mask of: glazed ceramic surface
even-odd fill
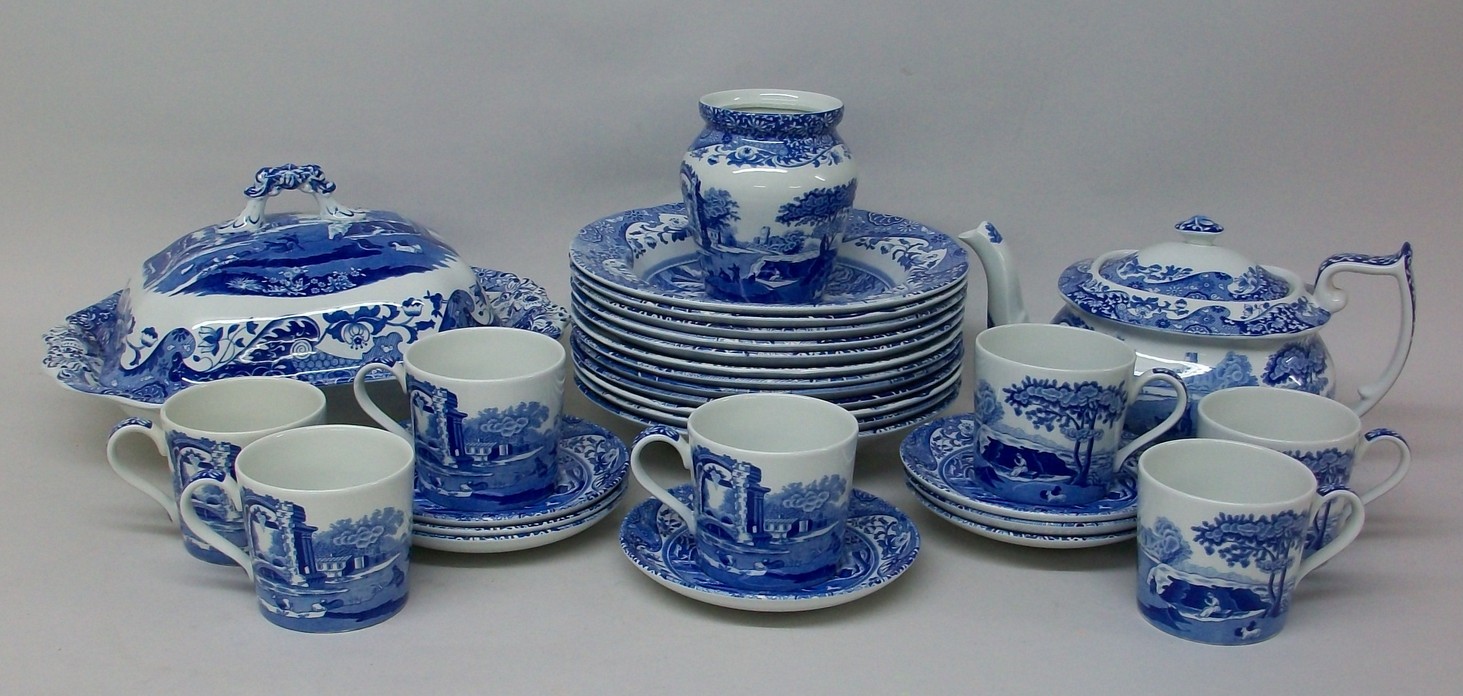
[[[118,292],[67,317],[65,323],[46,332],[44,337],[46,348],[42,366],[62,387],[81,393],[101,397],[119,404],[133,416],[152,416],[166,397],[189,385],[185,375],[156,360],[133,368],[124,368],[119,360],[121,349],[118,325],[126,317],[117,311],[123,292]],[[551,302],[542,287],[530,280],[502,271],[478,268],[474,271],[478,284],[492,310],[493,325],[516,327],[558,337],[568,323],[568,310]],[[360,363],[340,362],[337,369],[319,370],[284,369],[280,372],[322,386],[349,383]],[[312,330],[317,337],[329,334],[318,326]],[[306,340],[296,336],[291,341]]]
[[[924,486],[914,479],[906,477],[906,486],[926,503],[938,507],[945,512],[970,522],[1000,530],[1043,536],[1079,536],[1112,535],[1132,531],[1136,526],[1136,512],[1134,517],[1094,522],[1061,522],[1028,520],[985,512],[953,501],[942,496],[939,492]]]
[[[363,410],[383,427],[412,442],[416,451],[418,490],[447,509],[493,512],[516,509],[547,497],[554,483],[558,435],[567,358],[560,341],[531,331],[502,327],[474,327],[428,336],[407,348],[401,361],[393,365],[369,364],[362,367],[354,382],[355,395]],[[395,375],[410,404],[411,427],[408,432],[374,403],[364,387],[365,378],[375,369],[388,369]]]
[[[1197,407],[1197,434],[1201,437],[1247,442],[1284,453],[1304,463],[1316,477],[1320,494],[1343,488],[1356,491],[1364,504],[1368,504],[1400,483],[1407,473],[1410,462],[1410,448],[1401,435],[1390,429],[1379,428],[1364,432],[1360,418],[1343,405],[1329,399],[1308,393],[1265,387],[1235,387],[1213,392]],[[1391,443],[1399,454],[1386,477],[1359,491],[1350,484],[1354,466],[1367,458],[1373,444],[1379,442]],[[1328,505],[1307,530],[1305,551],[1308,555],[1331,541],[1343,526],[1347,506]]]
[[[945,521],[979,536],[1006,543],[1034,548],[1065,549],[1099,547],[1132,540],[1136,534],[1132,529],[1124,531],[1074,535],[1059,533],[1022,531],[985,524],[979,521],[953,513],[940,500],[917,492],[915,498],[930,512]]]
[[[414,531],[412,536],[413,546],[452,553],[509,553],[544,546],[564,540],[586,531],[609,515],[614,509],[620,494],[616,493],[608,504],[549,527],[515,534],[480,536],[468,534],[432,533],[424,531]]]
[[[1415,309],[1410,243],[1392,255],[1336,254],[1323,261],[1312,286],[1288,270],[1257,264],[1216,242],[1224,228],[1206,217],[1196,216],[1175,225],[1182,240],[1156,244],[1140,250],[1120,250],[1075,263],[1064,271],[1057,285],[1067,302],[1053,322],[1095,330],[1127,341],[1139,355],[1136,370],[1167,366],[1184,379],[1193,403],[1206,394],[1223,387],[1256,385],[1279,386],[1333,397],[1338,373],[1318,333],[1333,314],[1347,306],[1347,295],[1335,284],[1339,276],[1350,273],[1391,277],[1399,286],[1400,322],[1392,357],[1380,377],[1360,389],[1361,399],[1352,407],[1361,415],[1375,405],[1399,376],[1411,346]],[[995,324],[1026,322],[1019,285],[1006,239],[987,222],[960,237],[975,250],[988,274],[990,321]],[[1129,430],[1144,431],[1172,408],[1172,393],[1157,388],[1144,394],[1128,419]],[[1173,432],[1178,436],[1193,436],[1192,412]]]
[[[517,537],[562,527],[570,523],[599,513],[612,506],[621,498],[626,487],[622,485],[608,492],[604,496],[584,508],[567,514],[529,523],[471,527],[440,525],[414,520],[412,526],[414,534],[423,534],[466,538]]]
[[[726,397],[702,404],[687,418],[687,433],[657,425],[640,432],[631,451],[631,470],[639,484],[680,516],[696,538],[698,562],[708,575],[725,584],[750,590],[784,591],[820,584],[834,573],[840,558],[857,445],[858,421],[848,410],[815,398],[784,394],[760,393]],[[691,475],[694,488],[693,502],[686,506],[646,472],[641,455],[646,447],[658,442],[672,446]]]
[[[418,492],[414,501],[414,521],[428,524],[469,528],[479,528],[526,524],[565,516],[587,508],[621,487],[628,469],[628,452],[624,444],[609,431],[593,423],[566,414],[561,419],[557,452],[556,480],[549,495],[543,499],[517,509],[499,512],[476,512],[446,509]]]
[[[819,300],[830,277],[856,192],[856,165],[835,127],[844,114],[841,101],[823,94],[786,90],[733,90],[708,94],[700,99],[700,114],[706,124],[684,155],[680,169],[681,188],[706,290],[711,297],[742,302],[805,304]]]
[[[236,462],[236,479],[199,478],[184,488],[180,512],[189,529],[244,568],[253,582],[260,612],[275,625],[303,632],[326,633],[353,630],[383,622],[398,612],[407,601],[413,452],[404,441],[379,429],[347,425],[317,425],[271,434],[246,446]],[[244,515],[248,544],[238,547],[211,529],[188,503],[196,493],[211,489],[221,490]]]
[[[901,511],[870,493],[856,489],[850,495],[849,516],[844,529],[843,552],[830,579],[818,585],[784,592],[751,591],[724,584],[708,576],[697,562],[696,541],[681,517],[654,498],[645,501],[628,513],[621,524],[620,547],[635,566],[660,585],[689,598],[719,606],[748,611],[781,612],[815,610],[850,602],[883,588],[904,573],[914,561],[920,546],[920,535],[913,522]],[[691,503],[692,487],[685,484],[669,491],[683,504]]]
[[[1105,497],[1116,475],[1132,453],[1169,430],[1184,414],[1188,399],[1182,381],[1171,371],[1159,367],[1134,377],[1135,352],[1120,340],[1094,332],[1064,326],[1028,323],[991,327],[976,336],[975,371],[979,377],[975,397],[976,445],[979,456],[974,459],[976,480],[1002,498],[1015,502],[1051,505],[1082,505]],[[1178,399],[1165,419],[1124,445],[1122,429],[1128,406],[1145,385],[1160,381],[1175,390]]]
[[[805,304],[761,304],[721,301],[707,296],[683,204],[672,204],[636,209],[606,217],[583,228],[571,244],[570,257],[575,271],[616,293],[687,308],[737,315],[802,318],[834,314],[857,320],[872,311],[907,305],[963,283],[969,268],[965,253],[952,238],[909,219],[856,209],[850,213],[848,229],[838,249],[838,258],[821,301]]]
[[[1229,645],[1253,643],[1275,636],[1283,628],[1298,582],[1354,540],[1365,518],[1360,498],[1343,488],[1321,495],[1316,492],[1316,478],[1297,460],[1257,445],[1213,439],[1187,439],[1158,444],[1140,456],[1139,471],[1137,600],[1141,613],[1152,625],[1170,634],[1198,642]],[[1353,512],[1334,540],[1302,560],[1305,532],[1325,505],[1333,503],[1347,505]]]
[[[108,463],[121,478],[159,503],[182,532],[185,549],[195,558],[224,565],[233,561],[188,530],[179,516],[178,501],[183,489],[196,478],[207,477],[219,480],[233,477],[236,458],[245,446],[265,436],[293,428],[324,423],[327,399],[318,387],[285,377],[239,377],[202,384],[174,394],[161,406],[156,422],[135,418],[124,419],[114,429],[107,446]],[[237,547],[246,544],[243,513],[215,489],[200,492],[190,501],[198,518]],[[165,492],[142,472],[160,463],[169,470],[171,485]],[[159,456],[138,456],[127,445],[128,440],[139,435]]]
[[[976,480],[975,461],[979,456],[975,443],[976,422],[973,414],[965,413],[929,421],[912,430],[901,443],[900,454],[907,476],[946,499],[984,512],[1027,520],[1065,522],[1094,522],[1130,518],[1135,514],[1136,490],[1133,478],[1118,475],[1105,497],[1084,505],[1062,506],[1025,503],[1006,500]]]

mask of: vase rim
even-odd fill
[[[820,93],[796,90],[776,89],[735,89],[710,93],[701,97],[700,103],[708,107],[739,111],[758,109],[773,109],[785,111],[794,114],[814,114],[831,112],[843,109],[843,102],[835,97]]]

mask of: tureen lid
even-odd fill
[[[1117,251],[1069,266],[1058,283],[1062,293],[1072,304],[1086,312],[1120,323],[1168,331],[1227,336],[1266,336],[1299,333],[1320,327],[1329,317],[1329,313],[1315,304],[1302,281],[1289,271],[1255,263],[1241,253],[1215,244],[1225,228],[1206,216],[1197,215],[1175,225],[1182,239],[1158,243],[1137,251]]]

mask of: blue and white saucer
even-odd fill
[[[435,533],[413,530],[412,546],[454,553],[505,553],[543,546],[563,540],[585,531],[608,516],[615,508],[624,491],[623,485],[612,494],[608,504],[598,507],[591,513],[573,516],[567,521],[544,528],[514,534],[491,536],[473,536],[465,534]]]
[[[954,514],[940,506],[925,495],[916,491],[916,499],[931,512],[945,520],[977,535],[1011,544],[1037,548],[1058,548],[1065,549],[1094,547],[1120,543],[1135,538],[1136,529],[1113,533],[1082,535],[1050,534],[1023,532],[989,526]]]
[[[607,507],[612,507],[622,496],[627,486],[623,484],[585,508],[539,521],[507,525],[476,527],[467,527],[436,524],[414,520],[412,527],[414,533],[445,536],[478,538],[520,536],[562,526],[581,518],[597,514]]]
[[[793,317],[821,315],[858,315],[874,310],[908,304],[964,283],[969,266],[965,252],[953,238],[916,222],[896,216],[855,209],[851,211],[832,274],[822,301],[806,306],[726,302],[707,297],[697,261],[698,247],[690,232],[683,203],[630,210],[598,220],[582,229],[570,245],[572,271],[591,279],[614,293],[696,310],[730,314]]]
[[[819,609],[850,602],[880,589],[901,575],[915,559],[920,545],[920,534],[911,520],[894,506],[865,491],[853,490],[844,539],[844,554],[833,578],[817,586],[786,592],[749,591],[730,587],[707,576],[695,560],[695,542],[681,518],[653,497],[637,506],[621,522],[620,545],[629,559],[652,580],[683,596],[718,606],[750,611],[787,612]],[[678,499],[690,503],[691,486],[683,485],[670,490]]]
[[[552,493],[545,499],[519,510],[498,512],[477,512],[446,509],[418,494],[414,503],[414,520],[431,524],[461,527],[495,527],[530,523],[568,514],[590,506],[618,489],[625,479],[629,459],[627,448],[614,434],[595,424],[566,414],[562,419],[557,453],[558,477]]]
[[[900,452],[907,475],[944,499],[988,513],[1027,520],[1065,522],[1093,522],[1131,518],[1136,515],[1136,485],[1131,476],[1119,476],[1106,497],[1090,503],[1072,506],[1038,505],[1007,500],[990,491],[974,477],[975,441],[974,414],[964,413],[927,422],[910,432],[901,445]]]
[[[1086,536],[1127,533],[1136,528],[1136,517],[1090,522],[1079,521],[1066,522],[1026,520],[986,512],[948,500],[912,478],[906,477],[906,485],[926,503],[936,505],[946,512],[979,525],[1014,532],[1039,535],[1064,536]]]

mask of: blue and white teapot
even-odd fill
[[[1256,264],[1235,251],[1215,244],[1223,228],[1207,217],[1197,216],[1175,225],[1182,238],[1136,250],[1119,250],[1072,264],[1061,275],[1057,286],[1067,302],[1052,321],[1107,333],[1128,343],[1138,352],[1137,371],[1166,366],[1182,376],[1193,404],[1210,391],[1232,386],[1267,385],[1289,388],[1335,397],[1336,369],[1318,333],[1332,315],[1347,306],[1347,294],[1335,285],[1337,275],[1349,272],[1396,277],[1401,292],[1400,328],[1391,360],[1379,378],[1359,388],[1360,400],[1351,407],[1360,415],[1374,407],[1399,376],[1411,347],[1415,314],[1410,242],[1393,255],[1336,254],[1321,263],[1314,284],[1308,285],[1292,271]],[[1009,247],[990,222],[959,236],[979,256],[988,277],[988,321],[993,325],[1028,321]],[[1127,429],[1141,433],[1171,411],[1167,396],[1154,387],[1130,409]],[[1186,417],[1173,431],[1178,436],[1192,436],[1192,417]]]

